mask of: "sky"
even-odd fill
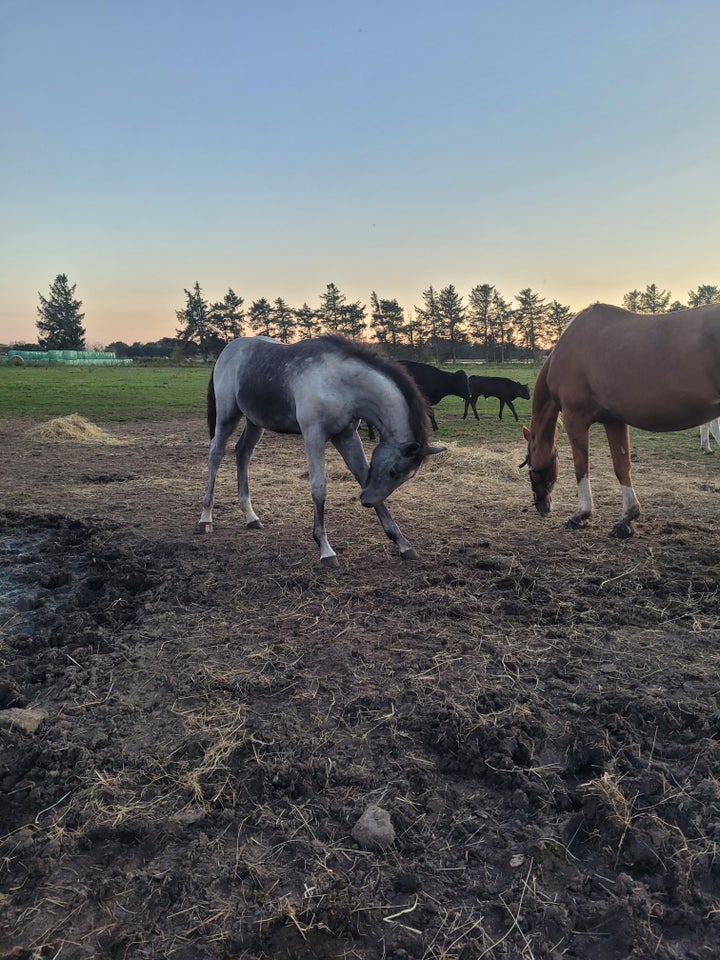
[[[88,345],[154,340],[175,334],[186,291],[198,281],[208,301],[220,300],[230,287],[249,305],[259,298],[315,307],[331,282],[348,298],[368,305],[373,291],[411,311],[427,288],[453,286],[465,299],[476,284],[492,283],[509,302],[525,287],[577,310],[597,300],[620,304],[625,293],[654,283],[682,302],[699,284],[720,284],[720,3],[709,0],[202,0],[0,0],[0,343],[36,340],[39,297],[64,272],[82,303]]]

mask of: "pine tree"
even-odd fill
[[[296,314],[282,298],[278,298],[273,302],[272,313],[272,322],[276,338],[287,344],[291,339],[296,325]]]
[[[413,309],[411,309],[405,312],[405,319],[400,331],[405,341],[411,349],[414,355],[417,347],[420,341],[420,323],[417,318]]]
[[[441,290],[438,299],[438,304],[440,311],[442,327],[441,332],[443,337],[450,342],[451,356],[455,359],[458,346],[467,341],[467,336],[464,330],[465,316],[465,308],[461,297],[452,284]]]
[[[267,299],[263,297],[253,302],[248,313],[248,320],[251,328],[256,334],[271,337],[274,335],[273,328],[273,310],[271,305]]]
[[[389,300],[378,298],[374,290],[371,295],[371,321],[370,325],[374,332],[375,339],[380,343],[388,346],[394,355],[397,351],[398,345],[403,334],[404,324],[404,315],[397,299]]]
[[[670,291],[660,290],[655,283],[646,286],[644,293],[637,290],[631,291],[623,297],[623,306],[633,312],[649,314],[661,314],[667,312],[671,298]]]
[[[548,305],[546,315],[548,335],[556,342],[569,322],[572,316],[572,312],[570,307],[561,304],[556,300],[554,300]]]
[[[84,349],[86,332],[82,325],[85,314],[79,312],[82,302],[74,298],[76,285],[69,286],[66,274],[59,274],[50,288],[50,295],[47,299],[40,294],[40,305],[37,309],[39,319],[36,324],[39,332],[38,343],[42,349]]]
[[[697,291],[690,291],[688,295],[688,303],[690,307],[695,307],[712,304],[720,303],[720,288],[715,285],[709,285],[699,285]]]
[[[321,333],[321,325],[318,319],[318,315],[306,302],[301,307],[295,310],[295,324],[298,332],[301,338],[306,339],[316,337]]]
[[[489,319],[489,337],[499,354],[500,363],[506,361],[506,349],[512,344],[513,330],[512,324],[513,312],[505,300],[496,289],[493,294]]]
[[[495,290],[494,286],[486,283],[474,287],[469,294],[467,323],[470,335],[482,344],[486,361],[490,358],[491,343],[490,338],[490,320],[492,308],[493,296]]]
[[[415,323],[416,335],[418,346],[430,342],[437,360],[439,341],[442,331],[442,318],[436,291],[431,286],[422,292],[424,307],[415,307],[416,318]]]
[[[184,309],[176,311],[176,316],[181,326],[176,332],[177,338],[186,343],[194,343],[198,345],[203,358],[207,359],[216,346],[210,324],[210,309],[208,303],[203,297],[198,281],[191,292],[185,288],[186,304]]]
[[[632,312],[636,312],[637,313],[642,312],[642,294],[639,290],[635,289],[624,295],[622,303],[624,308]]]
[[[358,339],[362,337],[367,325],[365,321],[366,309],[358,300],[352,303],[343,305],[341,312],[341,324],[338,332],[350,339]]]
[[[514,315],[516,326],[524,344],[533,357],[537,356],[542,341],[546,334],[546,309],[544,305],[544,299],[527,287],[516,296],[518,306],[515,308]]]
[[[214,343],[217,353],[230,341],[242,336],[243,330],[244,312],[242,308],[244,300],[230,288],[223,300],[215,303],[210,307],[208,321],[209,337]]]
[[[340,333],[342,329],[344,320],[343,309],[347,298],[340,291],[334,283],[329,283],[326,288],[326,292],[320,296],[320,307],[316,314],[325,330],[330,333]]]
[[[664,290],[661,291],[654,283],[647,286],[645,291],[641,298],[642,312],[650,314],[661,314],[667,312],[671,298],[671,292]]]

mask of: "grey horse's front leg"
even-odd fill
[[[327,485],[326,480],[324,448],[325,440],[319,433],[307,431],[303,434],[314,512],[313,537],[320,550],[320,561],[325,566],[334,567],[338,563],[336,553],[330,546],[325,529],[324,512]]]
[[[349,428],[331,439],[333,444],[362,488],[366,485],[369,466],[360,438],[356,430]],[[374,506],[374,508],[386,535],[398,546],[401,558],[407,560],[417,560],[418,556],[415,550],[403,534],[384,503]]]

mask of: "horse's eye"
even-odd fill
[[[389,471],[389,475],[392,480],[397,479],[398,476],[398,472],[396,468],[392,466]]]

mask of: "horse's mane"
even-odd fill
[[[346,356],[358,359],[382,373],[392,380],[400,390],[408,406],[410,426],[414,436],[424,449],[427,445],[426,419],[428,414],[426,402],[414,381],[398,363],[383,356],[374,348],[356,343],[341,336],[332,334],[322,336],[317,339],[333,345]]]

